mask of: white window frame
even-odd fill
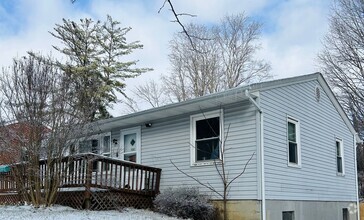
[[[301,149],[300,130],[300,124],[299,120],[289,116],[287,116],[286,128],[286,132],[287,150],[287,165],[290,167],[301,168]],[[288,127],[288,123],[296,124],[295,125],[296,140],[297,146],[297,163],[293,163],[289,161],[289,146]]]
[[[139,126],[137,127],[135,127],[121,130],[120,135],[120,139],[119,150],[118,154],[121,159],[124,160],[124,154],[125,156],[124,149],[124,141],[123,136],[126,135],[136,133],[136,143],[137,141],[136,151],[130,152],[128,153],[135,153],[136,155],[136,163],[141,164],[141,127]],[[130,162],[132,161],[127,161]]]
[[[193,115],[190,116],[190,144],[189,142],[190,148],[190,162],[191,166],[197,166],[210,165],[214,164],[215,160],[200,161],[196,161],[196,149],[195,145],[196,141],[196,121],[212,118],[217,117],[219,117],[219,123],[220,123],[219,127],[220,131],[219,144],[219,161],[221,160],[223,155],[222,156],[223,147],[221,143],[223,143],[224,133],[224,132],[223,109],[218,109],[220,110],[211,111],[204,113],[197,114]]]
[[[344,156],[344,146],[343,139],[339,138],[336,138],[335,141],[335,156],[336,164],[335,162],[336,166],[336,172],[338,176],[343,176],[345,175]],[[336,144],[339,143],[340,145],[341,158],[342,168],[342,172],[338,172],[337,167],[338,163],[337,165],[337,149]]]
[[[99,146],[99,151],[97,155],[99,155],[111,157],[112,149],[111,132],[106,132],[104,133],[98,134],[85,137],[81,138],[77,141],[76,148],[76,152],[79,153],[80,153],[80,142],[90,140],[98,140]],[[110,150],[109,152],[105,152],[103,151],[104,147],[104,138],[105,136],[109,136],[110,138]],[[101,170],[101,167],[98,162],[97,165],[97,170],[102,172],[108,171],[110,169],[108,168],[104,168],[104,170]],[[88,152],[82,152],[85,153],[92,153],[92,149],[90,148]],[[96,170],[92,170],[95,171],[97,171]]]

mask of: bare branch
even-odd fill
[[[178,13],[176,12],[172,3],[171,0],[165,0],[163,3],[163,4],[159,10],[158,9],[158,14],[164,8],[166,3],[168,3],[173,14],[175,18],[175,20],[171,22],[175,22],[178,23],[181,28],[182,28],[182,32],[181,33],[185,34],[185,35],[189,41],[191,46],[195,51],[200,51],[198,50],[197,50],[192,39],[193,38],[195,38],[195,36],[191,36],[184,25],[183,24],[180,20],[179,17],[181,16],[185,16],[196,17],[196,15],[194,15],[187,13]]]
[[[187,13],[180,13],[176,15],[179,16],[184,16],[197,17],[197,15],[195,15]]]
[[[153,108],[162,106],[163,105],[167,104],[167,100],[164,94],[165,92],[163,88],[164,87],[159,86],[158,83],[153,80],[150,81],[144,84],[141,84],[135,87],[135,90],[132,91],[136,97],[142,101],[146,102],[148,104]]]
[[[255,154],[255,152],[254,152],[246,163],[241,173],[240,173],[230,181],[229,182],[227,185],[227,187],[229,187],[231,183],[232,183],[242,175],[244,174],[248,164],[249,164]]]
[[[165,0],[162,5],[158,11],[159,14],[163,8],[164,8],[167,1],[168,0]]]
[[[223,197],[224,196],[213,187],[209,184],[205,184],[196,178],[188,174],[182,170],[177,167],[173,162],[171,159],[170,161],[175,168],[180,172],[186,176],[192,179],[202,186],[206,187],[207,188],[213,192],[214,192],[220,196],[222,199]]]

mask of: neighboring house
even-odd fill
[[[34,127],[30,123],[24,122],[19,122],[17,123],[11,123],[0,127],[0,164],[9,164],[18,162],[24,160],[26,160],[27,156],[28,147],[27,147],[29,140],[34,133],[33,131]],[[44,134],[51,132],[47,127],[43,126],[43,130]]]
[[[222,190],[222,184],[213,162],[221,157],[220,140],[226,138],[225,148],[229,149],[225,154],[226,168],[231,177],[241,172],[251,155],[256,154],[247,166],[246,172],[232,184],[229,196],[230,214],[234,219],[309,220],[357,219],[357,211],[355,207],[358,202],[356,164],[356,146],[357,136],[349,120],[321,74],[317,73],[291,78],[254,84],[225,91],[128,115],[98,121],[95,125],[100,132],[80,142],[78,148],[80,153],[88,151],[155,167],[162,168],[160,191],[168,187],[197,186],[204,192],[211,194],[213,198],[218,199],[214,194],[177,170],[170,161],[174,162],[180,169],[204,182]]]

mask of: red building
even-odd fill
[[[0,128],[0,164],[9,164],[13,163],[18,162],[24,159],[26,153],[29,148],[31,143],[35,143],[35,138],[39,138],[39,134],[44,134],[51,132],[47,127],[43,126],[41,131],[39,132],[36,127],[27,122],[22,122],[20,123],[15,123],[6,125]]]

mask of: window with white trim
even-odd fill
[[[212,162],[217,159],[221,159],[221,143],[220,145],[222,134],[222,110],[217,110],[219,111],[214,111],[191,116],[191,160],[193,165],[200,163],[208,162]]]
[[[111,134],[109,133],[104,133],[106,134],[94,135],[92,136],[79,141],[78,152],[81,153],[88,153],[88,152],[102,155],[106,156],[110,156],[111,150]]]
[[[340,139],[336,139],[335,143],[336,147],[336,153],[337,173],[341,175],[345,174],[344,173],[344,165],[343,148],[343,141]]]
[[[299,121],[290,117],[288,117],[287,122],[287,130],[288,160],[288,165],[291,166],[300,166],[301,164],[301,158],[300,139],[300,130]]]
[[[111,133],[109,132],[110,133],[106,133],[98,135],[94,135],[79,141],[78,148],[78,152],[81,153],[90,153],[99,154],[105,156],[110,156],[111,154]],[[96,161],[93,165],[93,170],[97,170],[97,163]],[[106,170],[109,168],[103,168]]]

